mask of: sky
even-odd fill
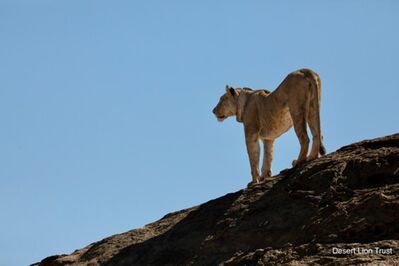
[[[320,74],[322,81],[321,125],[326,149],[330,152],[353,142],[399,132],[398,100],[399,24],[399,1],[349,1],[240,1],[234,0],[176,1],[31,0],[0,0],[0,266],[28,265],[51,255],[69,253],[108,236],[144,226],[170,212],[193,206],[244,188],[251,179],[242,125],[231,118],[219,124],[211,112],[224,92],[227,83],[235,87],[244,86],[274,90],[287,74],[299,68],[308,67]],[[299,142],[291,129],[276,141],[273,174],[289,167],[299,152]]]

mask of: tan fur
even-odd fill
[[[271,176],[271,165],[273,157],[273,150],[274,140],[290,129],[293,126],[300,143],[301,148],[297,159],[293,163],[293,167],[308,160],[312,160],[325,153],[324,147],[322,143],[322,137],[320,125],[320,115],[321,83],[320,78],[317,73],[309,69],[300,69],[289,74],[277,88],[272,92],[265,90],[253,90],[246,88],[243,89],[239,88],[235,89],[227,85],[225,94],[221,97],[219,102],[213,112],[220,122],[231,116],[236,116],[236,120],[243,123],[248,154],[251,168],[252,180],[251,184],[255,184]],[[260,149],[259,142],[260,138],[264,144],[264,154],[262,170],[260,176],[258,167],[259,165]],[[308,124],[313,137],[311,151],[308,157],[309,139],[306,128]]]

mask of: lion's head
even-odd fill
[[[228,85],[226,85],[226,93],[221,96],[219,101],[215,108],[214,107],[213,112],[217,118],[219,122],[221,122],[227,118],[231,116],[236,115],[237,105],[238,92],[235,89]]]

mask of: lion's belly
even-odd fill
[[[261,124],[260,137],[264,139],[275,139],[282,135],[284,133],[288,131],[292,126],[292,121],[291,117],[287,107],[287,109],[278,114],[275,114],[271,116],[267,117],[264,118]]]

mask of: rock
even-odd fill
[[[48,257],[36,265],[223,265],[351,265],[355,264],[374,265],[391,265],[399,262],[399,133],[386,137],[364,141],[343,147],[337,151],[292,169],[288,169],[264,183],[232,193],[192,208],[169,214],[159,220],[144,227],[101,240],[71,254]]]

